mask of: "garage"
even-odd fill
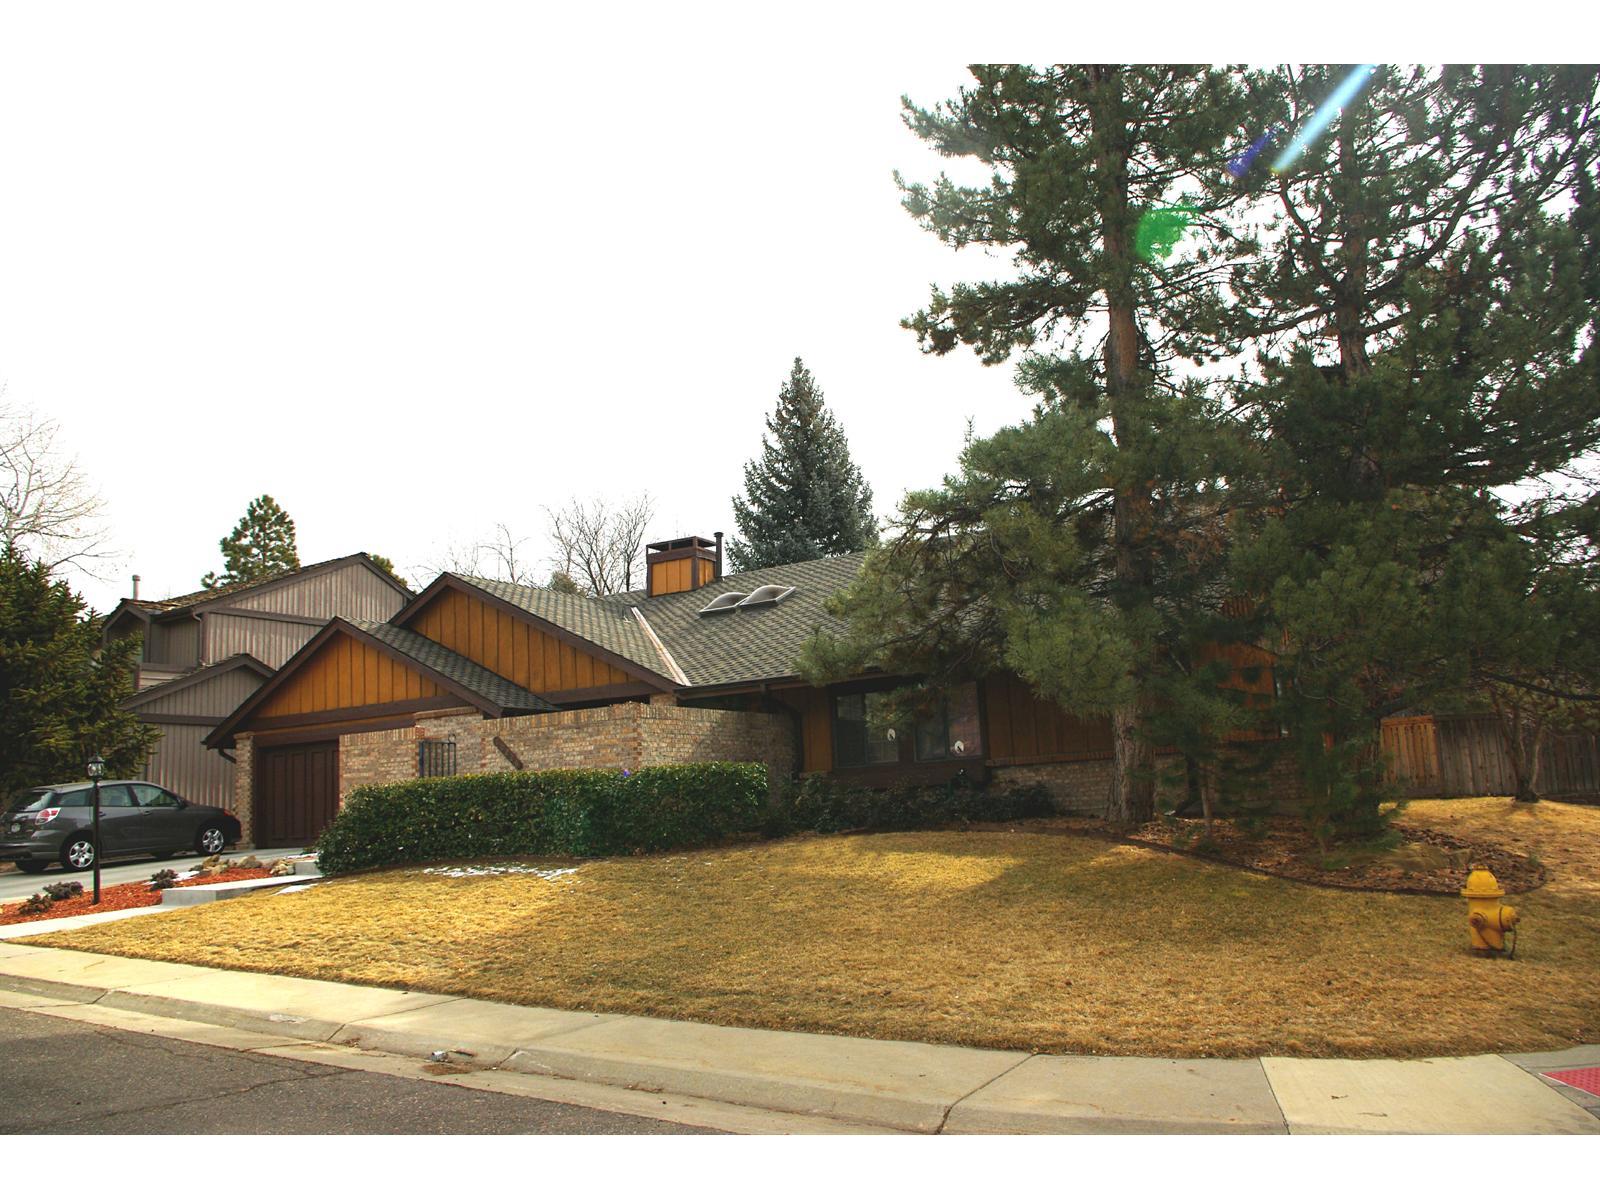
[[[254,844],[260,847],[302,847],[314,840],[332,820],[338,808],[338,741],[263,747],[258,750],[254,802]]]

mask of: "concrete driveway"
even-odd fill
[[[92,871],[67,871],[57,864],[40,874],[30,875],[21,873],[8,863],[0,871],[0,903],[29,897],[47,884],[65,880],[76,880],[82,883],[87,891],[92,886]],[[149,856],[110,861],[102,869],[102,885],[148,880],[154,872],[164,866],[169,866],[180,872],[193,866],[202,856],[192,853],[182,853],[162,863]],[[255,851],[256,857],[264,863],[302,852],[298,848]],[[232,851],[224,856],[230,860],[245,857],[248,852]]]

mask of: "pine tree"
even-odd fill
[[[878,540],[870,488],[851,459],[845,435],[827,408],[811,374],[798,356],[772,415],[767,418],[761,456],[745,466],[745,497],[734,499],[735,521],[742,538],[729,544],[729,556],[736,569],[745,570],[807,560],[864,549]]]
[[[1217,528],[1225,520],[1224,462],[1240,448],[1204,387],[1175,378],[1176,360],[1209,361],[1231,350],[1223,334],[1218,270],[1244,248],[1218,219],[1238,198],[1205,192],[1200,175],[1219,173],[1231,145],[1245,140],[1235,73],[1201,67],[976,66],[973,85],[931,111],[906,103],[908,125],[943,155],[973,159],[990,173],[987,186],[902,185],[908,210],[949,246],[988,245],[1011,255],[1020,269],[1015,279],[934,290],[929,306],[906,321],[928,353],[944,354],[966,344],[991,364],[1024,350],[1018,382],[1042,401],[1029,422],[968,446],[960,474],[941,489],[908,496],[894,538],[849,593],[856,610],[842,639],[819,638],[808,651],[806,669],[819,678],[870,663],[891,670],[921,670],[934,680],[1004,662],[1069,711],[1111,715],[1116,751],[1110,814],[1120,822],[1146,821],[1154,811],[1154,714],[1174,688],[1204,689],[1210,680],[1173,669],[1221,606],[1205,585],[1219,558]],[[1175,250],[1178,234],[1193,235],[1194,251]]]
[[[1265,376],[1244,395],[1270,451],[1267,482],[1282,498],[1274,514],[1240,544],[1234,564],[1239,581],[1266,601],[1261,617],[1287,637],[1281,668],[1285,713],[1315,789],[1315,819],[1332,835],[1367,836],[1382,829],[1383,765],[1378,756],[1379,724],[1390,713],[1428,704],[1468,671],[1462,595],[1486,607],[1521,587],[1516,575],[1492,568],[1523,518],[1490,491],[1560,469],[1600,443],[1600,353],[1595,352],[1593,199],[1598,75],[1592,67],[1383,68],[1345,105],[1325,137],[1274,179],[1259,171],[1260,193],[1278,213],[1266,254],[1237,266],[1231,285],[1242,303],[1233,313],[1265,352]],[[1261,125],[1299,126],[1350,68],[1308,67],[1273,71],[1252,80]]]
[[[152,729],[120,705],[132,692],[133,667],[140,648],[136,636],[101,647],[103,623],[64,582],[52,580],[46,563],[29,563],[15,548],[0,549],[0,799],[19,788],[82,778],[87,758],[100,753],[113,775],[133,775],[143,767],[156,736]]]
[[[256,581],[301,566],[297,552],[294,521],[269,495],[263,495],[250,502],[243,518],[219,544],[224,558],[225,568],[222,574],[208,573],[201,581],[202,587],[208,588],[236,583]]]

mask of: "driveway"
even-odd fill
[[[7,864],[7,869],[0,872],[0,903],[29,897],[47,884],[65,880],[78,880],[88,891],[92,886],[92,871],[66,871],[57,864],[39,875],[26,875]],[[202,857],[196,854],[181,854],[166,862],[159,862],[150,856],[110,862],[102,868],[102,886],[145,880],[164,865],[180,872],[193,866]],[[264,863],[302,852],[293,848],[255,851],[256,857]],[[224,858],[230,860],[245,857],[248,852],[229,852]]]

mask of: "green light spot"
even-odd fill
[[[1170,256],[1189,224],[1199,215],[1196,208],[1186,205],[1150,209],[1141,216],[1136,231],[1136,253],[1147,262],[1158,256],[1164,260]]]

